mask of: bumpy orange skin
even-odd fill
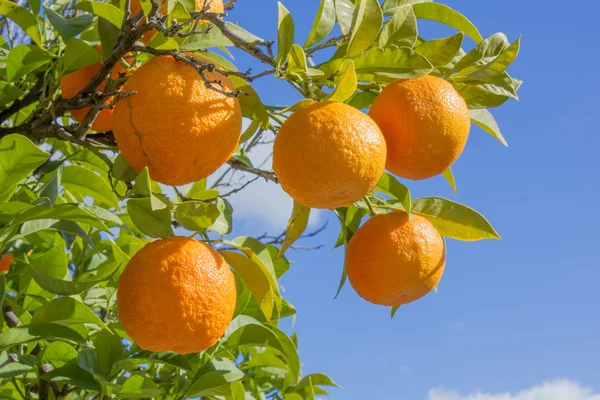
[[[120,320],[126,333],[143,349],[157,352],[172,351],[182,354],[202,351],[215,344],[224,333],[230,323],[236,303],[236,289],[234,275],[221,255],[205,243],[185,237],[173,237],[150,243],[140,250],[131,260],[121,276],[117,296],[117,304]]]
[[[273,168],[284,191],[300,203],[313,208],[333,209],[351,204],[361,199],[372,190],[380,178],[385,168],[386,146],[384,138],[376,124],[365,114],[346,104],[334,102],[325,102],[310,105],[295,112],[281,127],[276,137],[273,152]]]
[[[8,272],[10,268],[11,263],[14,258],[15,257],[11,254],[5,254],[0,257],[0,272]]]
[[[224,13],[224,7],[223,0],[210,0],[209,9],[210,12],[220,13]],[[142,10],[141,3],[139,0],[132,0],[130,6],[131,15],[135,15]],[[141,40],[147,45],[156,31],[152,30],[143,35]],[[196,0],[196,11],[200,12],[204,4],[205,0]],[[163,14],[167,15],[168,9],[168,5],[166,0],[165,3],[159,11]],[[207,22],[201,20],[200,23]]]
[[[60,81],[60,86],[63,98],[69,99],[76,96],[88,83],[93,76],[97,73],[101,66],[101,63],[95,63],[82,68],[67,75],[62,77]],[[107,132],[112,130],[112,109],[104,109],[100,111],[91,127],[98,132]],[[75,121],[82,122],[89,110],[89,106],[79,109],[69,111]],[[120,74],[124,74],[128,71],[120,64],[116,64],[111,74],[112,79],[118,79]],[[97,90],[103,91],[106,83],[102,83]],[[101,53],[101,48],[99,44],[95,50]],[[105,102],[110,104],[112,97]]]
[[[169,56],[153,58],[134,72],[123,88],[126,93],[137,92],[131,96],[118,100],[113,115],[114,134],[120,151],[131,167],[139,171],[148,166],[152,179],[168,185],[181,185],[197,181],[210,175],[230,158],[237,146],[242,126],[242,112],[237,98],[224,95],[207,87],[198,72],[192,67]],[[212,73],[206,71],[209,80],[221,80],[225,90],[233,90],[233,85],[226,77],[216,72]]]
[[[424,296],[436,287],[442,276],[445,265],[445,244],[439,233],[429,221],[415,214],[409,222],[407,213],[399,212],[373,216],[357,231],[348,244],[346,255],[346,269],[351,285],[363,299],[375,304],[390,306],[396,306],[414,301]]]
[[[466,102],[450,83],[443,79],[431,76],[424,76],[403,81],[396,81],[388,85],[377,97],[373,103],[369,114],[379,126],[387,142],[387,170],[400,177],[416,180],[422,180],[442,173],[455,162],[462,152],[468,139],[470,127],[470,117]]]

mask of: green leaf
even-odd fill
[[[412,5],[416,17],[420,19],[431,20],[447,25],[465,33],[468,36],[477,43],[481,42],[483,39],[477,28],[464,16],[451,8],[441,3],[425,2]]]
[[[220,214],[220,212],[217,206],[213,204],[200,201],[188,201],[172,205],[172,209],[174,213],[174,218],[180,225],[189,230],[194,231],[202,231],[207,229],[215,223]]]
[[[240,138],[239,143],[240,145],[246,142],[252,138],[256,133],[259,130],[260,124],[258,121],[252,120],[252,121],[248,127],[243,133]]]
[[[167,208],[169,205],[169,201],[168,197],[158,194],[153,193],[153,185],[157,185],[151,180],[149,172],[148,167],[144,167],[144,169],[139,173],[135,179],[135,183],[133,187],[133,191],[137,194],[143,196],[150,197],[152,210],[161,210]]]
[[[75,387],[86,390],[100,390],[100,385],[89,372],[84,370],[76,364],[68,364],[41,375],[41,379],[50,382],[65,382]]]
[[[28,354],[19,354],[11,353],[9,358],[9,353],[5,352],[0,352],[0,379],[13,377],[26,374],[34,369],[36,361],[36,357]]]
[[[126,182],[130,182],[136,178],[138,174],[138,172],[129,166],[129,165],[123,156],[120,153],[115,160],[112,170],[112,174],[114,178]]]
[[[116,393],[118,399],[145,398],[153,398],[160,395],[161,391],[152,379],[139,375],[135,375],[130,377],[124,382],[122,387]]]
[[[0,106],[3,106],[12,102],[22,96],[24,93],[21,88],[10,83],[2,81],[0,81]]]
[[[171,365],[187,371],[193,371],[189,361],[185,356],[171,352],[160,352],[162,353],[146,351],[142,351],[132,355],[128,358],[116,363],[113,368],[113,373],[120,373],[122,368],[118,367],[124,362],[133,361],[137,364],[141,364],[151,362],[162,364]]]
[[[239,97],[240,104],[242,108],[243,116],[260,122],[262,127],[265,129],[269,127],[269,118],[267,110],[264,104],[256,91],[245,81],[242,78],[234,76],[229,76],[229,78],[233,83],[235,88],[247,94]]]
[[[82,238],[92,247],[94,247],[94,243],[87,233],[75,222],[50,219],[46,219],[42,220],[38,220],[25,222],[21,227],[20,234],[23,237],[45,230],[51,230],[73,234]]]
[[[59,60],[59,69],[62,76],[84,67],[101,61],[101,57],[97,50],[82,40],[77,38],[73,38],[68,41],[63,55]]]
[[[63,17],[51,8],[44,5],[44,11],[50,22],[65,42],[81,33],[83,31],[93,22],[93,18],[91,15],[87,14],[76,16],[67,19]]]
[[[352,24],[356,8],[351,0],[334,0],[335,5],[336,19],[338,23],[343,35],[349,34],[352,28]]]
[[[454,193],[456,194],[457,190],[455,181],[453,173],[450,167],[444,171],[442,175],[443,175],[446,180],[450,185]]]
[[[279,296],[279,290],[276,275],[274,271],[274,265],[267,247],[262,243],[256,239],[250,237],[242,236],[229,241],[225,241],[223,242],[230,245],[241,251],[253,260],[261,269],[268,279],[274,292]]]
[[[396,313],[400,307],[401,306],[394,306],[392,307],[391,308],[391,319],[393,319]]]
[[[49,157],[49,153],[41,150],[36,146],[29,139],[24,136],[16,134],[11,134],[0,139],[0,201],[5,201],[13,194],[17,184],[23,179],[30,175],[33,171],[45,162]]]
[[[411,195],[409,189],[398,181],[395,177],[390,174],[385,172],[380,179],[377,184],[375,190],[386,194],[391,196],[399,201],[402,206],[407,212],[410,216],[411,210]]]
[[[242,315],[235,318],[231,323],[225,335],[225,339],[224,347],[231,349],[244,345],[257,346],[265,346],[279,351],[286,359],[294,382],[298,381],[300,363],[295,345],[292,340],[282,331],[271,325],[264,325],[252,318],[247,316]]]
[[[214,28],[205,33],[189,36],[184,43],[180,46],[180,50],[194,51],[198,51],[200,49],[228,46],[233,46],[233,43],[225,36],[223,34],[220,29],[214,29]],[[203,29],[203,27],[199,27],[198,30],[199,31]]]
[[[165,238],[173,235],[170,212],[166,209],[153,211],[150,198],[146,197],[147,198],[133,199],[128,200],[127,205],[127,212],[135,226],[148,236],[158,238]]]
[[[410,48],[405,47],[396,49],[387,48],[383,51],[376,48],[369,49],[356,60],[355,64],[356,72],[361,80],[371,80],[367,78],[372,75],[388,78],[388,80],[403,79],[407,79],[425,75],[432,71],[433,67],[427,59]]]
[[[296,201],[294,203],[292,214],[288,222],[285,238],[279,250],[278,257],[283,256],[287,249],[302,236],[308,224],[311,209]]]
[[[516,91],[522,82],[512,79],[505,71],[495,77],[483,80],[469,80],[452,83],[467,103],[469,109],[481,109],[498,107],[511,98],[518,100]]]
[[[231,383],[231,387],[230,387],[232,395],[232,400],[245,400],[246,398],[245,393],[245,389],[243,383],[240,381],[235,381]]]
[[[59,297],[38,308],[32,318],[31,323],[34,324],[49,323],[49,322],[62,325],[72,325],[88,323],[96,325],[104,329],[108,329],[104,323],[100,319],[92,310],[82,303],[70,297]]]
[[[347,67],[342,76],[336,88],[325,100],[340,102],[344,102],[353,95],[357,88],[358,82],[356,74],[354,62],[350,62]]]
[[[346,103],[360,110],[368,109],[371,105],[377,96],[375,93],[368,91],[370,92],[358,92]]]
[[[120,29],[112,23],[106,19],[99,17],[98,20],[98,31],[102,47],[102,60],[105,60],[110,57],[117,42],[120,33]],[[99,4],[110,5],[104,3],[93,3],[95,4]]]
[[[275,294],[273,290],[268,276],[268,272],[264,270],[260,264],[249,258],[246,255],[231,251],[220,251],[221,254],[248,288],[256,300],[266,319],[270,320],[272,316]]]
[[[393,15],[400,8],[405,6],[420,3],[433,1],[431,0],[385,0],[382,6],[385,15]]]
[[[294,389],[294,391],[300,390],[309,386],[322,386],[341,387],[333,381],[330,377],[324,374],[320,373],[314,373],[306,376],[301,379]]]
[[[399,47],[413,47],[417,39],[417,22],[412,7],[408,6],[404,7],[400,7],[393,16],[387,23],[383,29],[379,38],[379,48],[383,49],[392,45]]]
[[[50,53],[34,45],[21,44],[12,49],[8,55],[6,62],[6,77],[9,82],[13,82],[25,75],[50,62],[53,57]]]
[[[62,168],[58,168],[52,176],[37,192],[39,198],[48,198],[51,204],[55,203],[58,196],[61,184]]]
[[[78,353],[77,362],[80,367],[94,376],[95,378],[101,382],[107,382],[106,378],[101,374],[98,358],[99,358],[97,352],[93,349],[87,348],[82,350]]]
[[[318,43],[329,35],[335,25],[336,15],[334,3],[334,0],[322,0],[313,25],[308,37],[303,47],[306,48]]]
[[[413,200],[412,205],[412,209],[414,213],[421,215],[430,221],[443,236],[459,240],[468,241],[473,241],[485,239],[500,239],[500,237],[496,232],[488,221],[480,214],[471,208],[464,205],[447,199],[436,197],[428,197]]]
[[[71,346],[63,342],[52,342],[45,346],[44,347],[42,352],[39,357],[39,361],[42,363],[50,363],[56,368],[60,367],[64,365],[72,360],[77,358],[77,350]]]
[[[110,185],[104,178],[94,173],[90,169],[75,165],[63,166],[62,177],[62,183],[65,189],[82,199],[84,197],[89,196],[97,202],[103,205],[120,209],[116,195],[114,194]]]
[[[335,210],[335,212],[341,224],[341,231],[334,248],[338,247],[349,242],[353,235],[358,229],[362,219],[366,214],[366,210],[353,205],[347,208],[339,208]]]
[[[233,209],[230,203],[225,199],[219,197],[216,200],[216,205],[219,210],[220,214],[214,224],[210,226],[207,230],[216,232],[222,235],[230,234],[233,226],[232,215]]]
[[[83,345],[86,343],[84,338],[74,330],[62,325],[50,323],[35,324],[25,325],[13,328],[0,334],[0,349],[6,349],[15,345],[20,344],[44,340],[60,340]]]
[[[478,70],[470,73],[467,77],[474,79],[486,79],[491,78],[505,71],[517,57],[520,47],[520,43],[521,35],[516,41],[511,44],[508,48],[500,53],[495,59]]]
[[[470,110],[470,117],[472,122],[491,135],[501,142],[504,146],[509,147],[505,139],[501,133],[499,128],[493,116],[488,110],[484,109],[480,109],[478,110]]]
[[[228,30],[236,36],[248,42],[253,43],[259,42],[261,43],[265,41],[263,39],[247,31],[236,24],[231,22],[225,21],[226,29]]]
[[[305,53],[302,47],[296,44],[293,44],[291,49],[290,58],[288,62],[288,71],[292,72],[299,72],[303,73],[308,74],[308,67],[307,58]]]
[[[32,263],[29,269],[33,279],[44,289],[55,294],[68,296],[81,293],[95,286],[101,282],[109,280],[120,268],[122,264],[115,263],[112,269],[106,274],[101,275],[100,277],[95,279],[82,281],[81,280],[75,281],[65,280],[50,276],[34,267]]]
[[[3,304],[5,296],[6,290],[6,279],[4,275],[5,274],[0,274],[0,309]]]
[[[282,3],[278,2],[278,43],[277,58],[278,66],[280,69],[286,61],[290,53],[294,40],[294,22],[292,16]]]
[[[194,397],[226,395],[230,394],[230,383],[236,381],[240,380],[244,377],[244,373],[238,369],[233,361],[226,359],[216,359],[202,367],[198,373],[198,377],[187,390],[186,394],[188,398]]]
[[[428,59],[434,67],[439,67],[444,66],[451,62],[460,51],[464,36],[464,33],[460,32],[452,36],[444,38],[426,41],[422,43],[414,50]]]
[[[72,5],[71,9],[78,10],[89,12],[108,21],[117,28],[121,28],[122,23],[124,18],[124,13],[118,8],[113,5],[107,3],[103,3],[94,1],[83,1]]]
[[[358,12],[352,28],[352,33],[350,37],[346,57],[353,58],[359,55],[365,50],[369,48],[379,33],[383,22],[383,14],[380,6],[378,0],[361,0],[358,8]]]
[[[476,47],[471,50],[456,64],[452,70],[453,73],[457,72],[460,75],[466,75],[477,70],[488,63],[492,61],[500,54],[510,46],[507,37],[502,33],[497,33],[480,42]]]
[[[37,20],[35,16],[25,8],[18,5],[17,4],[7,0],[0,0],[0,15],[3,15],[7,18],[15,22],[38,46],[42,47],[43,44]]]

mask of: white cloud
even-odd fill
[[[229,199],[234,209],[234,219],[242,218],[251,222],[256,222],[257,232],[279,233],[285,229],[293,207],[293,200],[278,185],[263,179],[258,179],[238,193],[231,195]],[[255,146],[248,155],[254,167],[266,170],[272,170],[272,143]],[[234,182],[239,186],[255,177],[254,175],[236,171]],[[320,211],[312,210],[308,226],[315,226],[319,221]],[[264,132],[262,141],[269,142],[275,138],[271,132]],[[223,173],[224,169],[222,168],[210,177],[212,182]],[[221,190],[225,193],[230,188]]]
[[[468,394],[460,394],[456,391],[441,389],[433,389],[429,391],[428,400],[600,400],[600,393],[596,392],[589,388],[584,387],[575,382],[565,379],[561,379],[547,382],[537,386],[512,394],[507,392],[494,394],[481,392],[477,392]]]

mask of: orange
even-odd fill
[[[380,178],[385,168],[386,148],[385,140],[378,127],[370,117],[358,110],[346,104],[335,102],[324,102],[312,104],[293,113],[281,127],[275,138],[273,153],[273,168],[284,191],[297,201],[309,207],[331,209],[349,205],[361,199],[372,190]]]
[[[11,263],[15,257],[11,254],[5,254],[0,257],[0,272],[8,272],[10,268]]]
[[[387,170],[400,177],[416,180],[425,179],[442,173],[454,163],[462,152],[466,144],[470,128],[470,117],[466,102],[450,83],[443,79],[431,76],[424,76],[413,79],[393,82],[384,88],[374,101],[369,114],[380,127],[387,143]]]
[[[363,299],[376,304],[390,306],[397,306],[411,302],[424,296],[437,286],[442,276],[445,265],[445,245],[442,237],[432,224],[423,217],[414,214],[410,222],[405,212],[393,212],[393,213],[377,215],[371,218],[357,231],[348,244],[346,254],[346,269],[351,285]]]
[[[88,83],[93,76],[99,71],[102,64],[98,62],[84,67],[67,75],[62,77],[60,81],[60,86],[63,98],[69,99],[75,97]],[[98,132],[107,132],[112,130],[112,109],[102,109],[97,116],[91,127]],[[89,107],[83,107],[85,108],[69,110],[74,120],[82,122],[89,110]],[[111,76],[113,80],[119,78],[119,74],[124,74],[128,71],[119,63],[113,69]],[[104,82],[96,90],[103,91],[106,85]],[[101,48],[99,44],[95,50],[101,53]],[[113,98],[106,99],[106,104],[111,102]]]
[[[226,262],[219,253],[203,242],[184,237],[173,237],[149,243],[134,255],[121,276],[117,296],[117,306],[120,320],[126,333],[143,349],[156,352],[173,351],[181,354],[200,352],[214,345],[224,333],[230,323],[236,303],[236,288],[234,276]]]
[[[209,9],[210,12],[220,13],[224,13],[224,7],[223,0],[206,0],[210,8]],[[142,10],[141,3],[139,0],[132,0],[130,6],[131,15],[134,16],[140,11]],[[141,40],[147,45],[156,31],[152,30],[144,34]],[[197,12],[201,11],[204,5],[205,0],[195,0],[195,7]],[[168,2],[164,0],[164,4],[159,10],[162,14],[166,15],[168,12]],[[200,23],[207,22],[202,20],[201,20]]]
[[[242,111],[237,98],[227,96],[207,87],[199,73],[192,67],[169,56],[154,57],[135,71],[123,87],[124,92],[137,92],[131,96],[119,100],[115,107],[113,117],[114,133],[119,149],[131,167],[139,171],[147,166],[153,180],[170,185],[181,185],[197,181],[210,175],[230,158],[237,146],[242,126]],[[207,79],[220,81],[226,91],[233,90],[233,86],[229,79],[217,72],[206,72]]]

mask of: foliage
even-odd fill
[[[156,0],[142,0],[143,13],[129,15],[129,1],[85,1],[19,2],[0,0],[0,64],[0,137],[0,254],[15,254],[9,273],[0,277],[0,300],[5,318],[0,320],[0,398],[111,398],[310,399],[327,394],[324,387],[337,385],[323,374],[301,376],[297,336],[289,336],[278,327],[280,320],[295,315],[294,307],[283,298],[277,281],[290,268],[285,253],[304,232],[310,209],[296,203],[288,228],[290,234],[268,239],[221,237],[231,233],[234,211],[226,197],[246,187],[234,187],[232,178],[239,170],[276,183],[276,175],[252,165],[246,153],[263,143],[267,132],[275,132],[296,107],[284,108],[265,105],[251,85],[254,80],[271,75],[290,84],[304,99],[342,101],[360,109],[367,109],[379,91],[391,81],[429,74],[446,78],[468,102],[473,122],[505,145],[505,140],[489,110],[514,98],[521,83],[506,71],[519,52],[520,38],[511,43],[500,32],[484,40],[475,26],[462,14],[438,2],[401,0],[322,0],[308,39],[297,36],[293,16],[280,2],[275,42],[263,40],[219,14],[194,9],[193,1],[168,0],[169,16],[160,16]],[[137,174],[116,151],[113,133],[95,134],[88,128],[109,97],[118,97],[123,78],[111,82],[110,71],[117,62],[132,70],[154,55],[169,54],[199,70],[219,70],[233,81],[249,125],[223,175],[182,188],[170,188],[153,182],[146,169]],[[130,342],[120,325],[114,303],[118,279],[131,256],[151,239],[172,236],[176,230],[211,241],[220,250],[237,275],[238,301],[233,322],[217,346],[199,354],[150,353]],[[337,246],[345,245],[366,216],[397,209],[421,215],[430,220],[443,236],[460,240],[500,238],[487,220],[472,208],[438,197],[411,199],[410,190],[391,175],[385,174],[372,194],[354,204],[335,211],[342,225]],[[81,94],[69,100],[61,98],[58,82],[63,75],[101,60],[103,66]],[[419,19],[437,21],[459,31],[450,37],[426,40],[417,28]],[[229,57],[229,50],[246,52],[267,66],[258,74],[239,72]],[[69,118],[69,109],[92,107],[82,125]],[[149,30],[157,31],[146,47],[139,39]],[[188,51],[200,51],[209,62],[186,56]],[[121,60],[125,54],[136,56],[131,66]],[[444,174],[455,189],[455,180],[451,170]],[[100,60],[94,46],[99,42],[104,50]],[[105,91],[97,88],[108,79]],[[344,271],[339,289],[347,279]],[[467,36],[476,46],[465,43]]]

